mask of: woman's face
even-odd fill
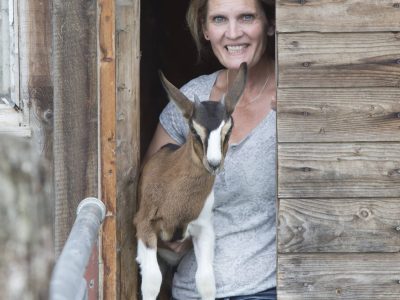
[[[235,69],[239,68],[240,64],[245,61],[251,67],[257,64],[265,53],[267,39],[266,34],[267,20],[262,8],[257,0],[208,0],[208,7],[207,14],[203,30],[205,38],[210,41],[214,53],[223,66],[229,69]]]

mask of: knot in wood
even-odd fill
[[[51,109],[47,109],[44,113],[43,116],[44,120],[48,122],[52,120],[53,118],[53,111]]]
[[[311,63],[309,62],[303,62],[302,66],[303,64],[303,67],[309,68],[307,67],[310,67]]]
[[[290,43],[292,44],[291,45],[294,47],[298,47],[299,43],[298,41],[294,41]]]
[[[400,3],[394,3],[393,6],[395,8],[400,8]]]
[[[362,208],[360,211],[359,215],[363,218],[365,219],[369,217],[371,213],[371,211],[370,210],[366,208]]]

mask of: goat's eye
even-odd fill
[[[202,143],[201,137],[200,136],[195,129],[191,126],[190,125],[190,129],[192,133],[198,141]]]

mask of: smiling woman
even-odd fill
[[[215,200],[213,209],[216,238],[214,269],[216,284],[217,298],[241,296],[243,300],[255,293],[263,293],[262,299],[275,299],[275,270],[276,266],[275,225],[275,113],[272,106],[275,99],[275,81],[274,62],[268,50],[273,43],[274,29],[273,6],[269,6],[258,0],[192,0],[188,6],[187,21],[201,59],[208,59],[207,48],[215,56],[222,68],[210,74],[200,76],[190,81],[180,89],[192,102],[197,96],[201,101],[209,99],[219,101],[233,84],[233,78],[237,75],[239,64],[246,61],[249,66],[247,81],[244,91],[232,116],[234,124],[223,169],[217,174],[214,186]],[[184,144],[189,128],[179,112],[173,104],[168,104],[161,114],[159,124],[146,155],[145,160],[167,143]],[[174,276],[172,294],[175,299],[198,299],[195,279],[196,263],[193,248],[182,259]],[[187,249],[188,245],[180,247],[171,243],[171,249]]]

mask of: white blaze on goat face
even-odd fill
[[[221,133],[223,126],[224,128],[225,121],[222,121],[219,127],[211,131],[208,137],[207,157],[207,161],[208,161],[210,165],[219,167],[218,166],[220,165],[222,157],[222,148]]]

